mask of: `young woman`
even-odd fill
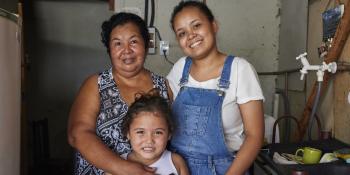
[[[181,155],[186,160],[191,175],[228,174],[238,175],[246,173],[259,151],[263,141],[264,130],[263,113],[263,94],[254,68],[245,59],[228,55],[219,51],[216,44],[216,35],[218,31],[218,26],[212,13],[205,4],[197,1],[183,1],[174,8],[171,19],[171,25],[181,48],[187,56],[179,59],[172,69],[167,77],[174,96],[174,101],[172,106],[174,119],[178,127],[175,131],[171,140],[170,148]]]

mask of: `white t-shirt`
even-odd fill
[[[229,151],[234,151],[238,150],[243,142],[244,138],[243,129],[243,124],[238,104],[243,104],[249,101],[254,100],[264,100],[264,98],[256,71],[250,63],[243,58],[235,57],[231,67],[230,86],[226,91],[226,95],[223,102],[222,111],[223,111],[222,120],[224,129],[225,141]],[[173,93],[173,97],[175,101],[175,99],[180,89],[179,83],[181,79],[186,57],[181,57],[175,64],[167,76],[168,81]],[[216,89],[219,82],[220,77],[201,82],[194,80],[190,74],[189,77],[189,81],[185,86],[200,88],[211,89]]]
[[[158,175],[168,175],[172,174],[174,175],[178,175],[178,173],[174,164],[172,160],[172,152],[168,151],[169,150],[164,150],[163,154],[162,155],[159,160],[148,166],[151,167],[156,168],[156,172],[154,172]],[[127,160],[128,156],[128,153],[124,153],[126,154],[122,154],[121,157],[126,160]]]

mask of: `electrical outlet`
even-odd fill
[[[170,47],[169,45],[169,41],[161,41],[159,42],[160,44],[160,48],[159,46],[160,50],[159,48],[160,55],[164,55],[164,51],[165,51],[165,54],[168,55],[169,55],[169,51]]]

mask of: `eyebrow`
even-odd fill
[[[198,19],[195,19],[189,23],[192,24],[198,21],[201,21]],[[176,29],[175,32],[177,32],[183,29],[184,28],[178,28],[180,29]]]
[[[135,128],[134,131],[143,130],[145,130],[145,128]],[[164,128],[156,128],[153,130],[161,130],[166,131],[166,129]]]
[[[132,39],[137,37],[138,35],[135,34],[133,35],[127,39]],[[116,40],[121,40],[121,39],[117,37],[113,37],[111,40],[111,41]]]

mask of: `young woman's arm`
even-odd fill
[[[68,127],[68,141],[70,145],[79,151],[88,162],[97,167],[113,174],[127,175],[128,174],[155,174],[145,170],[144,166],[134,163],[129,162],[120,158],[118,154],[115,153],[106,146],[96,134],[96,122],[99,111],[100,105],[100,99],[98,89],[97,80],[98,76],[95,75],[88,78],[83,84],[72,106],[71,111],[69,116]]]
[[[179,175],[189,175],[189,171],[185,161],[181,156],[175,153],[172,153],[172,159]]]
[[[256,157],[259,152],[263,142],[264,132],[264,128],[263,107],[262,100],[255,100],[239,105],[243,121],[245,137],[245,139],[239,150],[233,163],[229,169],[226,174],[229,175],[239,175],[244,174],[252,164]]]

